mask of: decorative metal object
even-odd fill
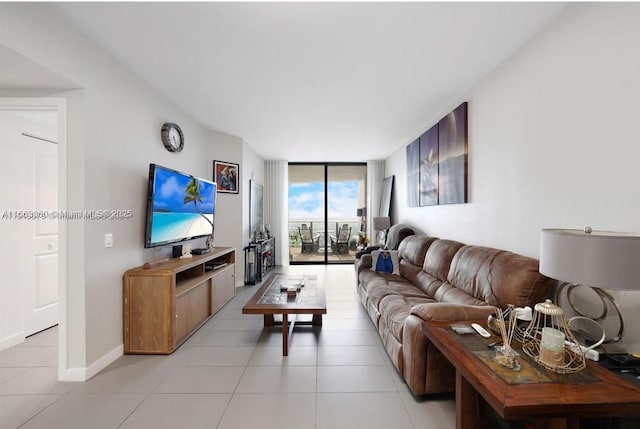
[[[544,303],[535,304],[532,321],[523,333],[523,351],[541,365],[550,370],[560,373],[570,373],[577,372],[585,368],[585,354],[590,350],[600,345],[604,337],[589,348],[581,346],[574,336],[570,327],[573,321],[582,317],[576,317],[567,321],[564,316],[564,310],[547,299]]]

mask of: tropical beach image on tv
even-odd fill
[[[198,178],[151,163],[149,174],[149,188],[145,247],[154,247],[206,236],[211,236],[214,230],[215,210],[216,184],[207,180]]]

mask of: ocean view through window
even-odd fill
[[[289,222],[289,255],[291,264],[353,263],[361,227],[362,217],[357,215],[358,209],[364,207],[366,199],[366,164],[308,164],[290,163],[289,168],[288,200]]]

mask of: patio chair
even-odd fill
[[[302,253],[316,253],[319,249],[319,242],[320,234],[313,235],[312,231],[308,228],[307,224],[300,224],[302,225],[298,228],[302,243]]]
[[[343,224],[339,231],[337,231],[337,236],[333,235],[330,236],[331,242],[331,248],[334,253],[339,254],[349,253],[349,247],[348,243],[351,235],[351,227],[347,224]]]

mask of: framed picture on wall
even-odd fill
[[[438,185],[439,181],[438,156],[438,123],[424,133],[420,138],[419,190],[419,200],[420,206],[430,206],[438,204]]]
[[[214,180],[217,184],[217,193],[226,193],[239,194],[239,164],[215,160],[214,163]]]
[[[468,157],[467,110],[467,103],[464,102],[440,121],[438,128],[438,143],[439,159],[438,163],[439,173],[438,204],[446,204],[467,203]]]
[[[407,202],[409,207],[415,207],[419,206],[419,165],[420,159],[419,148],[419,138],[406,147],[407,177]]]
[[[250,237],[253,239],[261,230],[263,222],[263,186],[254,180],[250,180],[250,193],[249,210],[250,214],[249,225]]]

